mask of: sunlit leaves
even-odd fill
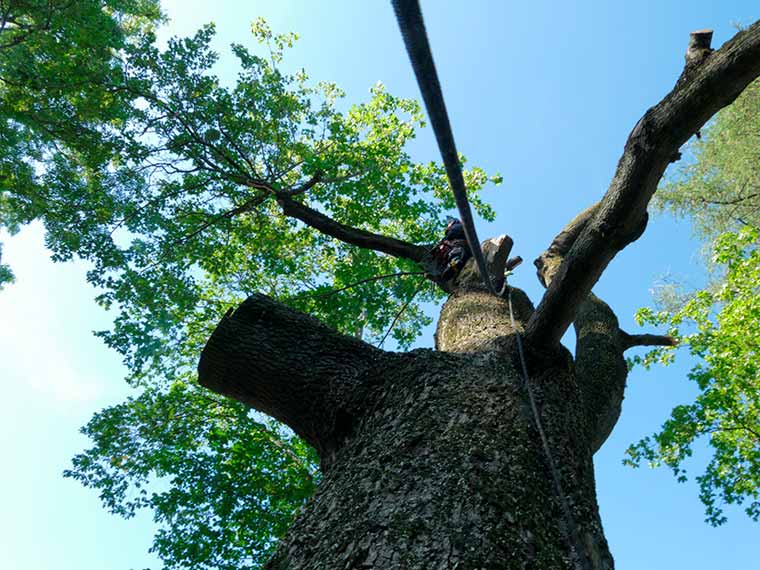
[[[256,416],[244,405],[228,400],[214,398],[192,384],[178,382],[163,390],[147,390],[137,397],[97,413],[82,431],[94,442],[92,448],[74,458],[72,469],[65,474],[98,491],[105,506],[113,513],[130,518],[140,508],[150,508],[159,527],[152,549],[164,562],[166,568],[232,569],[257,568],[267,559],[276,540],[287,528],[296,510],[311,496],[318,476],[313,452],[300,441],[274,424]]]
[[[113,129],[124,124],[131,109],[131,98],[113,88],[120,80],[122,70],[119,52],[137,36],[149,31],[161,18],[157,0],[15,0],[2,3],[0,14],[0,227],[13,232],[22,224],[40,217],[52,223],[65,223],[76,228],[84,213],[89,217],[94,210],[101,225],[108,216],[108,201],[96,206],[93,194],[89,204],[71,204],[68,199],[76,195],[65,189],[49,188],[51,176],[67,186],[92,173],[92,169],[101,167],[114,150]],[[79,239],[69,233],[70,250],[75,250]],[[7,280],[10,269],[3,265],[3,274]]]
[[[670,467],[679,480],[685,480],[684,461],[691,456],[694,443],[698,438],[706,438],[713,453],[705,473],[698,477],[700,496],[706,507],[707,521],[716,525],[725,522],[722,504],[744,504],[746,513],[755,520],[760,520],[760,325],[760,230],[746,229],[738,233],[724,233],[715,243],[714,262],[726,270],[720,288],[697,292],[677,310],[656,312],[649,310],[639,311],[639,318],[643,323],[669,325],[673,332],[680,331],[680,340],[700,361],[688,375],[700,390],[695,402],[676,407],[660,432],[629,447],[627,463],[638,466],[642,461]],[[644,358],[648,363],[664,354],[660,351]]]
[[[712,270],[711,281],[703,290],[689,291],[674,283],[661,287],[656,296],[660,310],[642,309],[637,315],[639,322],[666,326],[699,361],[688,376],[699,387],[696,401],[676,407],[660,432],[630,447],[627,462],[636,465],[642,462],[669,466],[680,480],[685,480],[684,461],[690,456],[695,442],[707,441],[713,453],[704,473],[697,477],[708,520],[712,525],[725,522],[722,504],[743,504],[748,515],[755,520],[760,519],[760,338],[760,256],[758,238],[760,227],[760,83],[756,81],[730,106],[722,110],[691,146],[692,158],[655,196],[654,206],[691,220],[699,237],[705,239],[708,267]],[[648,367],[656,362],[669,364],[675,353],[670,349],[658,349],[634,360]]]
[[[0,142],[9,150],[0,159],[0,181],[13,191],[0,193],[0,223],[10,229],[34,219],[42,219],[55,260],[83,257],[93,265],[87,279],[98,288],[98,302],[115,312],[113,328],[97,333],[124,357],[131,383],[141,394],[97,414],[84,430],[94,446],[76,458],[68,475],[99,491],[106,508],[127,518],[140,508],[152,509],[160,529],[152,546],[168,568],[257,568],[315,486],[314,453],[287,431],[253,416],[239,403],[212,399],[194,383],[199,354],[221,316],[256,291],[313,315],[340,331],[379,345],[389,331],[399,347],[408,347],[431,318],[420,307],[442,295],[412,262],[343,243],[283,214],[282,196],[313,208],[346,226],[425,245],[441,238],[445,215],[454,205],[442,165],[413,161],[406,148],[424,122],[419,103],[393,96],[378,82],[363,101],[347,106],[339,86],[310,80],[306,71],[286,72],[285,55],[297,36],[275,34],[262,19],[252,24],[253,45],[231,45],[240,69],[236,79],[215,76],[214,26],[209,24],[190,37],[169,39],[166,49],[157,47],[147,14],[127,16],[118,10],[154,6],[149,0],[110,0],[102,14],[89,2],[80,3],[98,17],[111,14],[116,18],[90,39],[113,38],[91,53],[87,45],[67,44],[73,55],[45,68],[55,80],[6,92],[12,115],[0,128]],[[494,213],[480,198],[481,189],[502,179],[475,167],[464,172],[473,206],[486,220]],[[39,89],[54,90],[46,108],[38,108]],[[76,17],[70,13],[60,32],[75,30]],[[18,60],[7,58],[0,69],[19,69]],[[29,63],[44,67],[44,58],[28,53]]]
[[[209,47],[215,28],[207,26],[191,37],[172,39],[163,53],[150,43],[127,46],[128,62],[125,87],[142,101],[123,130],[122,153],[114,171],[100,174],[104,194],[112,199],[112,220],[70,227],[71,237],[60,231],[54,247],[90,257],[100,269],[90,275],[92,283],[105,289],[99,301],[121,310],[114,331],[101,333],[109,344],[122,352],[135,377],[162,377],[178,366],[174,357],[189,328],[195,328],[199,305],[216,304],[217,315],[257,290],[313,314],[340,331],[355,335],[360,328],[368,340],[378,340],[394,321],[393,337],[406,347],[428,320],[419,305],[440,295],[433,287],[411,279],[372,281],[329,297],[320,294],[327,287],[335,289],[378,275],[410,271],[410,263],[342,243],[284,216],[277,200],[281,193],[320,211],[341,224],[421,244],[437,241],[447,209],[454,207],[443,167],[413,162],[405,147],[424,122],[419,103],[393,96],[379,83],[371,88],[368,100],[339,111],[340,89],[329,83],[311,84],[303,71],[288,75],[278,67],[295,36],[277,36],[260,20],[252,26],[259,47],[231,46],[241,65],[237,83],[227,86],[212,73],[217,56]],[[490,180],[483,170],[475,167],[464,172],[474,206],[488,220],[494,214],[477,194]],[[81,246],[96,235],[100,251]],[[83,187],[70,194],[87,202]],[[216,320],[204,310],[203,319]],[[399,316],[400,306],[410,304]]]

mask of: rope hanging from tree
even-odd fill
[[[508,302],[512,327],[515,332],[525,388],[529,399],[533,416],[552,477],[555,491],[561,504],[566,536],[575,570],[584,570],[594,567],[584,556],[577,526],[562,488],[560,479],[539,414],[532,391],[520,333],[516,327],[512,311],[511,291],[505,283],[501,291],[497,291],[488,272],[475,228],[460,164],[441,88],[425,28],[418,0],[392,0],[397,19],[437,141],[469,246],[485,284],[491,293],[503,297],[504,289],[508,290]]]
[[[399,25],[438,144],[446,171],[465,232],[466,238],[484,282],[491,293],[499,295],[489,276],[474,224],[458,155],[446,108],[418,2],[414,0],[392,0]]]

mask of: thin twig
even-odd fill
[[[418,271],[414,272],[408,271],[406,272],[400,272],[389,274],[385,274],[364,279],[350,284],[340,288],[321,293],[316,292],[308,294],[307,297],[323,298],[328,297],[354,287],[365,283],[372,282],[388,278],[399,277],[414,275],[424,275],[425,271]]]

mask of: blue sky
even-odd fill
[[[604,194],[627,136],[639,117],[671,88],[680,71],[689,31],[706,27],[715,28],[714,47],[734,34],[733,23],[754,21],[760,14],[756,1],[528,2],[426,2],[422,4],[458,147],[473,164],[504,175],[504,184],[483,194],[498,211],[495,223],[478,223],[480,238],[507,232],[515,239],[515,253],[532,260],[572,216]],[[110,316],[95,306],[82,263],[53,264],[44,248],[42,228],[33,225],[12,238],[3,235],[3,261],[13,266],[18,282],[0,293],[0,358],[5,394],[0,421],[0,440],[6,459],[0,486],[0,568],[11,570],[82,570],[160,568],[159,561],[147,554],[153,530],[149,513],[126,522],[103,511],[95,494],[60,476],[71,457],[89,443],[76,432],[95,411],[128,395],[119,358],[90,333],[108,326]],[[695,394],[685,377],[690,363],[684,358],[670,369],[631,373],[621,421],[596,458],[599,503],[608,540],[619,569],[753,567],[759,527],[737,509],[729,510],[729,522],[718,530],[705,525],[695,483],[677,484],[668,471],[624,468],[620,463],[627,445],[658,428],[672,407]],[[257,15],[265,16],[276,31],[296,31],[302,36],[285,64],[306,69],[314,80],[333,80],[346,90],[349,103],[368,97],[368,88],[381,79],[393,94],[419,97],[388,1],[202,1],[176,0],[163,3],[173,21],[161,35],[188,34],[210,20],[217,24],[219,52],[231,42],[250,43],[249,24]],[[643,237],[617,257],[594,290],[616,310],[624,328],[634,332],[633,312],[650,301],[650,287],[666,273],[698,286],[704,276],[688,224],[655,217]],[[536,300],[542,292],[529,262],[519,268],[513,280]],[[418,160],[437,159],[432,133],[424,131],[411,148]],[[232,80],[235,72],[232,58],[224,56],[218,72]],[[431,345],[433,332],[426,332],[419,345]],[[695,476],[704,456],[694,458]]]

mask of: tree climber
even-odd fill
[[[432,252],[433,256],[441,270],[441,280],[446,281],[454,279],[458,274],[472,255],[472,253],[466,240],[463,224],[460,220],[451,218],[446,227],[444,238],[434,247]]]
[[[449,281],[455,278],[473,255],[466,240],[463,223],[459,219],[449,218],[444,237],[430,252],[435,261],[441,281]],[[508,260],[505,266],[505,271],[509,272],[522,263],[522,259],[519,255]]]

